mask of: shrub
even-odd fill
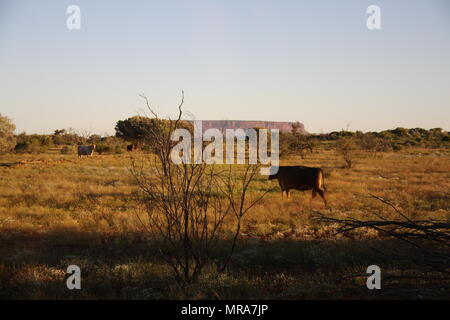
[[[376,157],[377,153],[380,152],[388,151],[389,149],[389,145],[382,139],[377,137],[373,134],[372,133],[368,133],[363,135],[360,141],[360,145],[362,149],[367,151],[371,153],[373,155],[372,156]]]
[[[14,150],[19,153],[40,153],[44,152],[50,148],[54,144],[50,136],[33,134],[34,135],[26,135],[25,133],[21,133],[21,134],[17,136],[17,143]]]
[[[392,146],[393,151],[398,151],[402,150],[402,146],[401,145],[397,143],[393,143]]]
[[[150,144],[156,141],[154,146],[155,154],[159,157],[149,157],[149,166],[141,166],[133,158],[131,171],[142,193],[139,200],[145,209],[148,219],[145,223],[145,229],[157,243],[162,260],[166,262],[179,282],[189,284],[197,281],[202,273],[209,267],[218,267],[218,272],[224,272],[229,264],[234,253],[245,213],[251,209],[266,193],[259,195],[254,199],[250,199],[248,195],[249,188],[259,171],[259,166],[248,165],[244,171],[238,175],[230,169],[220,173],[211,165],[193,163],[178,165],[169,158],[174,142],[170,140],[171,130],[179,128],[182,111],[183,97],[177,120],[170,122],[170,130],[153,130],[149,139]],[[228,254],[222,260],[215,257],[221,242],[229,242]],[[224,232],[223,223],[228,218],[234,220],[232,233]],[[151,110],[152,114],[156,117],[156,113]],[[143,96],[148,104],[147,98]]]
[[[69,154],[73,153],[73,150],[71,146],[67,146],[67,145],[63,147],[60,151],[61,154]]]
[[[84,139],[77,134],[75,133],[73,129],[62,129],[60,130],[55,130],[53,135],[51,137],[54,144],[59,145],[72,145],[81,143],[85,143]]]
[[[97,144],[95,150],[98,154],[108,153],[109,154],[121,154],[123,153],[123,149],[121,145],[116,145],[103,142]]]
[[[103,143],[101,143],[96,145],[95,152],[99,153],[97,154],[110,153],[112,149],[111,146]]]
[[[3,117],[0,113],[0,153],[3,153],[11,151],[14,147],[16,143],[16,140],[13,134],[15,129],[15,126],[9,118],[5,117]]]
[[[352,168],[355,164],[356,153],[357,149],[356,144],[354,138],[348,137],[341,137],[336,143],[336,151],[342,158],[345,162],[347,168]]]

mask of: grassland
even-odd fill
[[[421,271],[407,261],[396,261],[378,252],[384,248],[399,247],[399,243],[382,237],[376,232],[356,232],[350,235],[335,235],[335,226],[316,222],[314,212],[319,211],[333,217],[373,218],[373,213],[392,214],[386,205],[369,197],[371,193],[389,200],[413,219],[450,219],[450,151],[443,149],[406,149],[399,152],[382,153],[379,157],[361,156],[355,168],[346,169],[333,150],[320,150],[304,159],[292,158],[281,161],[285,165],[303,164],[322,167],[325,172],[327,195],[331,210],[325,208],[319,197],[309,206],[310,193],[293,191],[290,199],[283,198],[278,188],[272,191],[246,216],[237,252],[228,271],[219,275],[212,266],[197,283],[183,287],[174,281],[169,269],[158,257],[156,247],[143,229],[138,217],[140,210],[138,201],[139,189],[129,171],[130,162],[129,155],[101,155],[79,159],[74,155],[51,153],[35,155],[13,154],[0,156],[0,298],[5,299],[181,299],[231,299],[250,298],[294,299],[449,298],[450,292],[438,283],[408,279],[407,275],[420,275]],[[361,276],[371,264],[380,265],[383,273],[407,278],[383,282],[383,290],[368,290],[365,285],[366,277]],[[82,270],[82,290],[69,291],[65,285],[66,269],[69,264],[78,264]],[[255,193],[275,187],[276,183],[259,176],[252,188]]]

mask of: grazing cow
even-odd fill
[[[78,156],[81,157],[82,155],[91,156],[92,156],[95,149],[95,144],[88,146],[78,146]]]
[[[290,190],[293,189],[302,191],[307,190],[312,190],[312,196],[309,203],[319,194],[327,207],[327,202],[325,198],[325,192],[326,188],[324,184],[324,177],[323,170],[319,168],[300,166],[280,166],[277,173],[269,176],[269,180],[278,179],[283,195],[285,191],[289,199],[290,195]]]
[[[133,144],[129,145],[127,145],[127,152],[132,152],[133,150]]]

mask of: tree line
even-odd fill
[[[115,128],[115,135],[109,136],[103,136],[86,132],[78,132],[72,129],[57,129],[51,134],[27,134],[23,132],[18,134],[14,133],[16,127],[10,119],[0,114],[0,153],[10,152],[21,153],[43,153],[52,148],[58,148],[61,153],[74,153],[76,145],[96,144],[96,152],[100,154],[105,153],[121,153],[126,150],[126,146],[130,144],[145,151],[154,152],[154,148],[151,137],[158,131],[164,131],[170,128],[170,121],[158,118],[135,116],[122,120],[117,121]],[[293,123],[291,131],[280,133],[280,152],[281,156],[299,155],[303,158],[318,148],[336,149],[338,153],[345,154],[349,153],[353,150],[364,150],[375,155],[381,152],[392,151],[397,151],[410,147],[437,148],[445,148],[450,146],[450,138],[449,133],[441,128],[426,129],[420,128],[399,128],[377,132],[348,131],[344,130],[321,134],[304,134],[300,132],[298,123]],[[181,121],[180,126],[192,131],[192,124],[187,121]]]

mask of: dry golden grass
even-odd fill
[[[130,162],[129,155],[103,155],[79,159],[74,155],[47,154],[35,155],[0,155],[0,297],[7,298],[269,298],[368,298],[375,296],[365,288],[365,281],[357,278],[340,282],[336,279],[351,273],[362,273],[369,264],[377,263],[394,272],[410,272],[381,257],[373,262],[373,253],[366,247],[366,241],[375,241],[375,246],[393,245],[372,232],[356,234],[357,241],[334,235],[334,226],[319,224],[312,218],[312,211],[317,210],[332,216],[371,219],[374,212],[389,214],[390,210],[383,204],[370,198],[369,193],[389,200],[413,219],[450,219],[450,154],[448,150],[411,149],[400,152],[383,153],[376,158],[361,154],[354,169],[345,169],[342,161],[330,150],[320,150],[304,159],[293,158],[282,161],[282,165],[296,165],[319,166],[324,169],[330,210],[326,209],[319,197],[309,205],[310,192],[293,191],[290,199],[284,198],[278,188],[268,194],[245,218],[241,242],[232,267],[229,273],[218,275],[211,269],[200,283],[185,288],[174,284],[168,269],[156,256],[156,249],[148,241],[135,213],[140,209],[136,199],[139,189],[129,171]],[[65,269],[70,263],[82,266],[84,290],[72,292],[65,288]],[[258,177],[252,188],[252,192],[260,192],[277,186],[275,181],[269,181],[264,177]]]

